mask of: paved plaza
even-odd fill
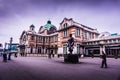
[[[101,64],[101,59],[99,58],[93,58],[89,57],[81,58],[80,57],[79,62],[78,64],[64,63],[64,62],[63,58],[52,58],[50,59],[46,57],[18,57],[16,58],[12,57],[12,60],[7,62],[2,62],[2,58],[0,56],[0,80],[120,80],[120,58],[116,59],[112,58],[107,58],[108,68],[100,68]]]

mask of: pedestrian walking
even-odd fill
[[[102,52],[102,56],[101,54],[102,62],[101,67],[102,69],[105,65],[105,68],[107,68],[107,64],[106,55],[103,50]]]

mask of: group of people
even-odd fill
[[[7,52],[9,51],[4,50],[2,54],[3,60],[3,62],[7,62],[7,60],[11,60],[11,55],[14,54],[14,57],[17,57],[17,53]]]

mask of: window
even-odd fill
[[[89,43],[85,43],[88,45],[89,45]]]
[[[38,47],[38,53],[41,53],[41,47]]]
[[[58,37],[56,35],[55,37],[55,41],[58,41]]]
[[[54,36],[50,37],[50,42],[54,42],[54,37],[52,37]]]
[[[38,42],[42,42],[42,37],[40,35],[38,38]]]
[[[64,44],[63,47],[63,54],[67,54],[67,44]]]
[[[68,26],[66,22],[63,26],[64,26],[65,29],[67,26]]]
[[[48,42],[49,40],[49,38],[47,37],[45,37],[45,42]]]
[[[32,40],[34,40],[34,36],[32,34],[31,39]]]
[[[68,33],[67,35],[67,30],[64,30],[63,33],[63,37],[67,37]]]
[[[113,42],[111,41],[113,40],[109,40],[109,43]]]
[[[76,30],[76,36],[80,36],[80,29],[78,27]]]
[[[34,30],[34,28],[31,29]]]
[[[89,33],[89,39],[92,39],[92,33]]]
[[[115,40],[114,38],[113,43],[116,43],[116,39]]]
[[[83,35],[83,39],[86,39],[87,37],[87,32],[84,32]]]

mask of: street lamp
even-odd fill
[[[10,41],[9,47],[10,45],[9,49],[8,60],[11,60],[11,49],[13,38],[11,36]]]

